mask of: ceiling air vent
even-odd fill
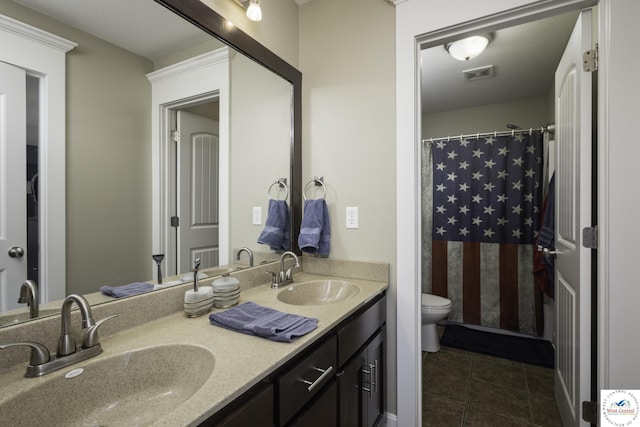
[[[463,73],[465,80],[470,81],[486,78],[493,77],[494,75],[494,65],[489,65],[481,67],[473,69],[465,70],[464,69]]]

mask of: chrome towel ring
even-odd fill
[[[303,198],[306,202],[307,198],[306,195],[307,189],[310,184],[314,184],[316,186],[321,186],[323,191],[322,199],[323,198],[325,198],[326,194],[326,188],[324,184],[324,177],[314,177],[313,179],[306,183],[303,189]]]
[[[280,189],[284,188],[285,192],[285,196],[282,200],[288,200],[289,191],[288,187],[286,183],[287,179],[285,178],[279,178],[273,183],[269,186],[268,191],[268,198],[269,200],[273,199],[271,196],[271,192],[274,186],[278,185],[278,189]]]

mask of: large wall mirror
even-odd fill
[[[269,197],[287,198],[291,211],[290,230],[299,229],[301,214],[300,115],[301,73],[197,0],[91,1],[1,0],[0,14],[78,44],[66,53],[65,221],[65,260],[66,285],[63,293],[93,294],[96,302],[103,300],[98,292],[99,286],[156,280],[153,254],[165,253],[162,267],[165,277],[189,272],[194,255],[202,257],[203,267],[220,266],[211,272],[216,275],[230,265],[247,264],[247,259],[236,260],[237,249],[248,247],[256,253],[256,263],[277,259],[277,253],[256,242],[266,219]],[[204,83],[202,93],[175,92],[181,95],[160,104],[154,103],[155,83],[168,81],[189,66],[197,70],[203,61],[227,72],[223,87]],[[39,145],[37,136],[30,144],[27,131],[27,181],[32,184],[28,208],[32,221],[38,211],[38,152],[47,149]],[[185,129],[192,125],[196,131],[180,131],[180,135],[196,135],[187,143],[199,147],[196,156],[191,150],[181,154],[180,141],[173,147],[171,129]],[[29,264],[30,278],[44,285],[37,263]],[[6,311],[28,310],[15,304],[4,294]],[[262,209],[261,222],[254,225],[254,207]],[[38,243],[37,218],[30,238]],[[180,228],[170,226],[172,217],[179,216]],[[299,253],[293,231],[290,248]],[[218,77],[207,75],[196,80],[208,82]],[[272,184],[283,178],[286,188]],[[202,239],[185,247],[187,239]],[[19,318],[9,317],[10,325]],[[6,285],[19,287],[19,282]]]

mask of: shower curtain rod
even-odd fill
[[[422,143],[429,142],[444,141],[444,140],[448,141],[453,138],[463,139],[464,138],[470,138],[474,137],[477,138],[491,136],[498,137],[496,136],[514,135],[517,133],[531,132],[536,130],[540,130],[542,132],[555,133],[555,124],[550,124],[545,127],[540,127],[525,129],[514,129],[507,131],[500,131],[488,132],[469,134],[457,135],[444,137],[432,138],[426,138],[422,140]]]

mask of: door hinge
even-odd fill
[[[590,72],[597,71],[598,67],[598,48],[597,43],[595,49],[587,51],[583,54],[583,71]]]
[[[582,243],[583,247],[591,249],[598,249],[598,229],[596,225],[592,227],[587,227],[583,228],[582,239]]]
[[[178,130],[172,130],[171,133],[171,140],[176,143],[178,143],[180,139],[180,134]]]
[[[597,424],[599,416],[599,406],[598,402],[584,401],[582,403],[582,419],[586,422],[593,424]]]
[[[170,219],[170,223],[171,227],[175,227],[175,228],[179,227],[179,217],[177,216],[172,216]]]

